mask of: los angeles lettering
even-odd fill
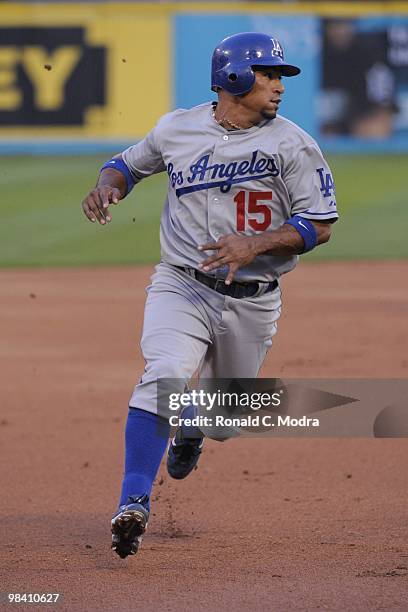
[[[202,181],[210,179],[215,180],[220,178],[223,179],[231,180],[237,177],[267,173],[275,177],[279,175],[279,170],[276,165],[274,158],[258,157],[259,151],[255,150],[252,154],[250,161],[246,160],[240,162],[234,161],[227,164],[209,164],[210,155],[208,154],[202,157],[190,167],[190,175],[186,178],[189,183],[196,181]]]
[[[274,158],[267,158],[260,155],[258,149],[251,154],[250,160],[237,161],[233,161],[226,164],[222,163],[210,164],[210,154],[204,155],[190,166],[186,181],[190,184],[197,184],[215,180],[220,187],[220,179],[223,184],[222,191],[228,191],[233,183],[239,182],[239,179],[264,177],[268,176],[275,177],[281,174]],[[173,163],[170,162],[167,167],[168,174],[173,187],[182,185],[184,181],[183,171],[175,170]],[[207,185],[210,189],[211,184]]]

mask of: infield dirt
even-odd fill
[[[333,611],[406,610],[408,606],[408,519],[406,506],[408,443],[407,439],[243,439],[220,443],[208,441],[198,469],[184,482],[171,481],[162,466],[154,491],[153,514],[139,555],[122,561],[110,551],[109,521],[119,494],[123,456],[123,432],[129,395],[143,368],[139,344],[146,287],[152,268],[117,268],[0,270],[1,330],[1,415],[0,590],[4,593],[61,593],[57,610],[97,610],[322,610]],[[261,377],[326,377],[407,378],[408,263],[303,264],[283,280],[283,311],[275,341],[262,370]]]

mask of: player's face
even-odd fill
[[[250,92],[241,97],[241,103],[246,109],[260,113],[265,119],[272,119],[276,117],[281,99],[284,92],[284,87],[282,83],[282,77],[280,69],[266,67],[261,69],[255,69],[255,83]]]

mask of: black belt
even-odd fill
[[[266,287],[262,294],[268,293],[274,290],[278,287],[278,281],[276,280],[268,283],[248,282],[239,283],[234,281],[230,284],[226,286],[224,279],[220,279],[212,276],[207,275],[193,268],[178,266],[175,267],[182,270],[194,278],[198,281],[221,294],[229,296],[238,299],[254,296],[261,287]]]

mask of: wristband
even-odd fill
[[[113,158],[108,161],[101,167],[100,172],[105,169],[111,168],[120,172],[123,174],[126,180],[126,187],[127,185],[126,196],[131,191],[136,183],[128,167],[122,158]]]
[[[298,215],[296,215],[284,223],[288,224],[296,229],[303,239],[304,243],[304,248],[303,253],[310,251],[316,247],[318,243],[318,238],[316,230],[312,222]]]

